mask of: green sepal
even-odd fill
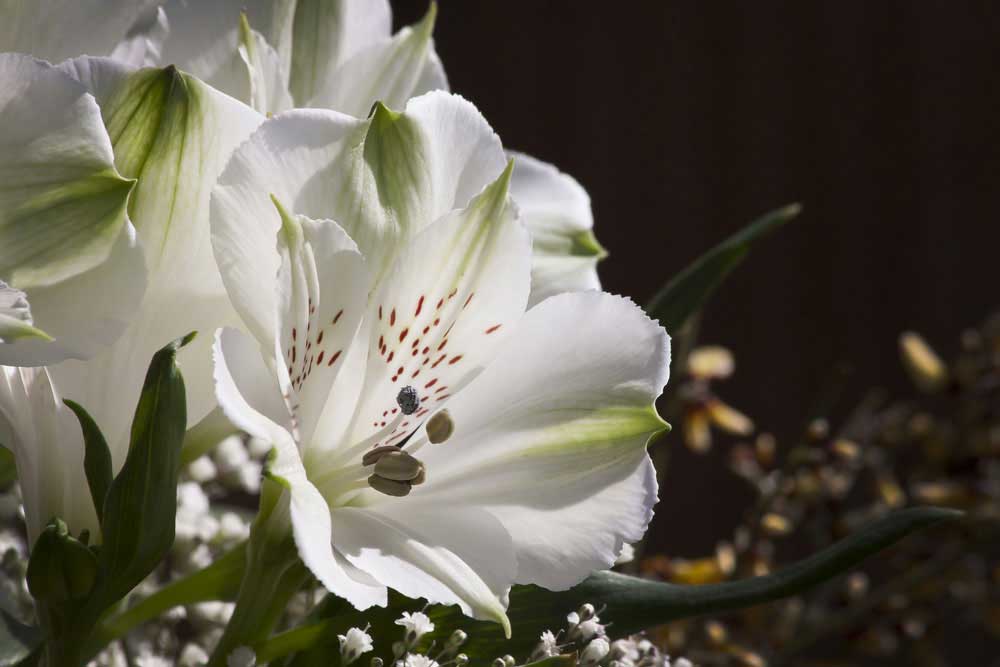
[[[685,268],[656,293],[645,309],[648,314],[659,322],[671,334],[678,332],[691,315],[701,309],[711,295],[733,269],[741,263],[749,251],[753,243],[795,218],[801,211],[801,205],[792,204],[766,214],[710,250]]]
[[[470,636],[461,649],[477,664],[485,664],[504,653],[523,659],[532,653],[543,631],[561,629],[567,614],[586,602],[603,608],[601,617],[612,624],[607,629],[612,638],[629,635],[670,621],[750,607],[795,595],[842,574],[911,533],[937,523],[957,519],[961,512],[933,507],[920,507],[896,511],[863,527],[854,534],[809,557],[766,576],[709,585],[678,585],[647,580],[612,572],[597,572],[567,591],[549,591],[536,586],[513,586],[508,611],[512,626],[512,639],[506,640],[500,624],[470,619],[454,606],[432,606],[424,610],[436,626],[425,640],[443,644],[455,629],[462,629]],[[332,594],[321,604],[306,625],[278,635],[253,647],[257,654],[273,660],[293,651],[297,652],[289,667],[311,667],[326,659],[326,665],[337,655],[337,635],[370,622],[376,655],[391,655],[391,642],[398,638],[399,628],[393,624],[403,611],[420,611],[426,606],[424,601],[412,600],[390,590],[388,607],[358,612]]]
[[[103,517],[104,503],[113,479],[113,471],[111,455],[106,441],[100,429],[96,423],[83,407],[71,400],[65,399],[64,404],[72,410],[80,423],[85,446],[84,467],[91,496],[99,522]]]
[[[89,548],[70,534],[67,525],[61,519],[55,518],[46,527],[38,537],[32,549],[26,576],[29,591],[36,600],[44,601],[48,606],[60,606],[70,601],[82,599],[92,590],[97,574],[97,558]]]

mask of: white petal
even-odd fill
[[[221,326],[238,325],[239,319],[229,302],[211,250],[208,220],[210,191],[230,151],[263,119],[258,113],[196,80],[173,69],[133,71],[105,59],[77,59],[64,66],[95,92],[113,141],[116,165],[124,174],[139,179],[128,206],[148,259],[150,287],[135,317],[135,322],[117,343],[90,364],[63,364],[52,370],[63,393],[86,406],[104,430],[117,465],[123,460],[131,411],[120,407],[134,404],[151,356],[166,342],[196,329],[202,333],[181,355],[187,391],[189,424],[195,423],[215,407],[210,368],[212,331]]]
[[[46,369],[14,368],[0,365],[0,441],[14,452],[25,510],[29,541],[32,545],[48,521],[55,516],[63,517],[74,534],[87,528],[96,539],[100,537],[99,527],[83,469],[84,449],[81,430],[75,417],[64,405],[53,387]]]
[[[301,105],[314,98],[321,85],[330,78],[330,74],[355,54],[371,44],[382,40],[390,34],[391,10],[387,0],[297,0],[290,28],[285,30],[285,35],[291,37],[291,44],[276,35],[277,50],[290,58],[291,89],[294,99]]]
[[[277,361],[278,376],[296,419],[301,441],[309,442],[328,400],[336,401],[339,397],[331,394],[331,387],[344,365],[345,354],[353,341],[367,303],[369,283],[364,261],[353,242],[337,224],[331,221],[316,221],[282,212],[283,221],[277,244],[283,261],[277,279],[277,298],[280,317],[277,348],[282,356]],[[263,342],[263,349],[275,349],[275,342],[271,339]]]
[[[463,207],[504,169],[504,158],[499,141],[477,110],[462,98],[441,93],[431,93],[411,101],[402,115],[379,106],[371,118],[361,121],[336,113],[316,110],[288,112],[267,121],[234,156],[220,180],[213,202],[213,222],[217,257],[232,291],[246,291],[247,297],[238,299],[243,317],[268,332],[270,312],[252,306],[251,295],[261,280],[234,266],[230,257],[248,255],[231,247],[236,244],[264,248],[279,224],[270,195],[277,197],[290,211],[316,219],[334,219],[356,241],[374,276],[382,276],[399,243],[453,209]],[[251,239],[234,238],[225,230],[246,227],[245,220],[264,220]],[[254,270],[269,278],[278,264],[261,250],[261,262]]]
[[[360,404],[355,411],[355,424],[345,442],[354,443],[364,439],[390,422],[397,411],[396,396],[405,385],[417,389],[423,406],[409,419],[405,418],[380,444],[396,444],[431,410],[440,405],[492,360],[495,351],[524,311],[529,288],[530,270],[530,239],[518,221],[507,194],[509,169],[465,209],[453,212],[425,230],[406,246],[369,304],[369,357]]]
[[[422,446],[418,455],[427,467],[427,483],[414,488],[410,498],[449,504],[486,506],[502,521],[514,538],[519,563],[518,582],[563,588],[584,578],[591,570],[612,565],[624,541],[638,540],[651,517],[656,488],[645,446],[651,436],[666,427],[652,406],[668,377],[669,341],[665,332],[628,300],[596,292],[582,292],[554,296],[528,312],[491,364],[447,405],[456,429],[444,444]]]
[[[24,56],[3,53],[0,57],[0,135],[0,178],[5,183],[0,198],[0,280],[28,293],[35,327],[47,333],[55,342],[34,339],[0,345],[0,363],[26,365],[50,363],[70,357],[88,357],[120,335],[143,293],[145,268],[125,209],[133,184],[119,174],[114,165],[111,145],[94,98],[78,83],[58,69]]]
[[[136,24],[132,26],[125,39],[116,46],[110,55],[111,59],[136,67],[147,67],[157,65],[160,61],[163,44],[168,34],[169,26],[166,14],[162,7],[157,7],[146,16],[141,17]]]
[[[336,548],[346,559],[384,584],[412,598],[425,598],[433,603],[456,604],[468,615],[501,623],[509,637],[510,627],[506,616],[507,594],[515,573],[515,558],[511,542],[503,526],[486,512],[474,508],[452,507],[445,513],[438,507],[421,506],[397,498],[393,505],[380,508],[338,508],[333,511],[334,540]]]
[[[4,0],[0,5],[0,51],[27,53],[54,63],[83,54],[98,56],[109,55],[131,26],[147,12],[156,0],[74,0],[70,2],[63,0]]]
[[[367,578],[353,575],[335,557],[331,544],[330,512],[323,497],[307,478],[294,441],[288,429],[272,417],[287,423],[290,417],[278,392],[277,378],[270,372],[252,341],[232,330],[222,330],[217,334],[215,348],[215,378],[219,404],[232,422],[253,436],[269,442],[274,448],[268,463],[268,474],[285,487],[289,494],[291,527],[301,557],[316,577],[331,590],[346,598],[360,610],[377,604],[385,605],[385,589]],[[238,369],[238,375],[233,374],[232,369]]]
[[[364,46],[353,57],[331,72],[307,106],[333,109],[358,117],[367,115],[375,101],[380,101],[390,108],[402,108],[411,97],[433,90],[447,87],[446,81],[442,86],[443,72],[434,53],[432,34],[436,13],[436,5],[432,4],[423,20],[411,27],[405,27],[390,39],[383,39]]]
[[[250,28],[244,14],[241,21],[239,53],[246,66],[249,82],[249,105],[263,114],[272,114],[291,109],[294,103],[288,90],[288,77],[280,61],[278,54],[259,32]]]
[[[589,196],[576,180],[548,164],[524,154],[507,152],[515,161],[515,169],[511,184],[511,193],[518,205],[524,222],[532,236],[534,255],[531,304],[535,304],[555,293],[600,288],[595,265],[606,255],[592,234],[593,221]]]
[[[170,0],[163,5],[169,26],[167,37],[163,43],[158,65],[174,64],[181,70],[192,74],[217,89],[247,104],[251,103],[250,73],[239,49],[242,43],[241,28],[241,17],[245,14],[250,27],[266,36],[269,32],[273,10],[270,3],[263,0]],[[287,88],[287,79],[281,86]]]

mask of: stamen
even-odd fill
[[[454,423],[450,416],[449,412],[445,409],[438,412],[429,419],[426,426],[427,437],[432,444],[439,444],[448,440],[451,436],[454,430]]]
[[[376,462],[374,468],[374,473],[381,477],[397,481],[409,481],[417,478],[423,468],[422,463],[406,452],[398,450],[394,452],[383,452]]]
[[[384,478],[374,474],[368,478],[368,483],[371,488],[384,494],[396,497],[404,497],[409,494],[411,487],[411,483],[403,481],[398,481]]]

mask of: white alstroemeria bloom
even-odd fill
[[[249,336],[227,328],[216,336],[216,375],[219,403],[236,425],[275,446],[267,475],[286,489],[267,529],[291,532],[303,562],[326,587],[361,608],[386,604],[386,586],[411,597],[460,606],[467,614],[504,623],[508,589],[515,582],[562,589],[613,563],[625,543],[642,537],[656,498],[655,474],[644,445],[665,426],[652,406],[667,379],[669,342],[665,332],[628,300],[592,291],[555,296],[527,311],[532,247],[508,194],[511,172],[497,138],[476,109],[459,97],[435,92],[412,100],[402,114],[379,106],[366,121],[320,110],[294,111],[267,121],[232,157],[213,196],[212,240],[224,279]]]
[[[173,64],[264,113],[275,113],[295,107],[326,108],[364,118],[377,100],[391,108],[402,108],[409,98],[434,90],[449,90],[448,81],[432,39],[436,10],[434,3],[420,22],[391,35],[391,9],[387,0],[169,0],[160,3],[159,13],[121,12],[136,21],[126,39],[123,21],[117,20],[90,32],[79,25],[102,20],[121,0],[89,0],[86,5],[105,3],[109,12],[94,11],[88,16],[74,16],[73,32],[106,36],[102,45],[89,36],[74,53],[112,54],[132,64]],[[519,162],[510,190],[521,211],[521,218],[534,240],[531,305],[557,292],[600,288],[596,265],[607,254],[592,235],[593,222],[588,194],[576,181],[553,166],[527,156],[511,153]],[[57,0],[5,0],[23,15],[55,5]],[[74,35],[66,34],[54,53],[64,54]],[[47,47],[35,54],[47,58],[54,47]],[[45,19],[60,24],[60,20],[50,14]],[[4,16],[4,5],[0,2],[0,23]]]
[[[115,340],[124,331],[145,290],[146,266],[126,209],[134,183],[119,173],[97,102],[82,84],[50,65],[20,54],[0,54],[0,176],[4,184],[0,194],[0,365],[36,366],[72,358],[87,358]]]
[[[30,355],[72,342],[74,359],[53,363],[40,375],[0,384],[0,421],[15,455],[25,494],[30,538],[54,515],[65,517],[74,533],[88,528],[96,540],[100,535],[87,484],[63,482],[82,477],[83,440],[79,425],[59,434],[57,451],[46,440],[55,436],[19,417],[33,396],[40,397],[30,406],[36,423],[47,420],[40,410],[50,409],[49,421],[62,423],[66,414],[61,398],[75,399],[92,415],[108,439],[115,471],[125,460],[130,422],[149,361],[156,350],[171,340],[195,329],[206,333],[239,320],[229,302],[211,251],[208,223],[209,195],[228,153],[264,119],[259,113],[175,69],[136,69],[108,59],[79,58],[54,68],[21,55],[0,55],[0,101],[9,93],[17,98],[0,106],[8,150],[0,154],[0,167],[11,186],[0,195],[0,275],[9,307],[23,317],[26,300],[33,326],[48,334],[54,341],[17,338],[0,344],[0,363],[20,366],[59,360]],[[197,421],[216,405],[211,374],[211,334],[184,355],[189,421]],[[36,93],[49,96],[34,105],[35,86],[22,84],[27,72],[44,72]],[[69,140],[80,124],[86,131],[84,138]]]

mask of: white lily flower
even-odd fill
[[[669,341],[664,331],[626,299],[594,292],[558,295],[525,312],[529,296],[531,247],[508,194],[511,172],[497,138],[475,108],[457,96],[433,93],[411,100],[402,114],[379,106],[366,121],[320,110],[291,112],[267,121],[234,155],[213,195],[213,246],[231,297],[253,339],[229,328],[216,335],[216,375],[219,403],[233,423],[275,446],[267,475],[287,489],[268,529],[290,531],[303,561],[326,587],[361,609],[386,603],[386,586],[414,598],[459,605],[465,613],[509,626],[504,609],[512,583],[533,583],[560,590],[613,563],[625,542],[639,540],[649,522],[656,497],[655,474],[644,445],[665,426],[652,407],[668,376]]]
[[[115,471],[125,460],[131,418],[150,358],[166,342],[193,330],[208,331],[239,320],[229,303],[211,251],[208,226],[208,206],[211,189],[228,153],[264,119],[255,111],[175,69],[139,70],[108,59],[79,58],[54,68],[22,55],[0,55],[0,130],[13,150],[0,153],[0,169],[11,184],[0,197],[0,303],[8,306],[0,315],[0,364],[20,366],[49,363],[45,378],[51,385],[51,421],[63,420],[62,396],[77,401],[92,415],[108,439]],[[83,440],[78,424],[59,437],[59,456],[45,448],[41,431],[29,429],[14,416],[23,409],[24,393],[0,385],[0,416],[11,436],[3,442],[15,451],[20,478],[27,479],[26,499],[46,494],[48,501],[26,501],[30,540],[52,515],[80,518],[71,530],[89,529],[96,540],[100,535],[87,484],[64,485],[60,480],[82,469]],[[185,353],[189,421],[195,422],[216,406],[210,373],[211,335]],[[11,312],[54,340],[9,336]]]
[[[100,21],[99,30],[89,31],[73,26],[73,32],[106,35],[106,42],[98,45],[91,36],[80,42],[76,53],[112,54],[132,64],[174,64],[263,113],[272,114],[295,107],[327,108],[359,117],[367,116],[376,100],[391,108],[402,108],[409,98],[434,90],[449,90],[448,80],[431,38],[437,9],[433,2],[422,20],[391,35],[391,9],[387,0],[211,0],[169,0],[160,3],[158,15],[148,9],[141,16],[136,9],[116,15],[131,16],[136,22],[126,39],[122,21],[106,25],[104,18],[122,2],[118,0],[103,0],[107,10],[75,18],[88,24]],[[607,254],[594,237],[590,200],[585,190],[574,179],[551,165],[522,154],[510,153],[520,164],[509,187],[534,242],[531,306],[554,293],[601,288],[595,266]],[[55,4],[54,0],[35,4],[35,0],[6,0],[23,15]],[[67,41],[73,44],[73,35],[65,35],[55,52],[64,55]],[[47,58],[52,48],[32,52]],[[88,0],[87,5],[100,4],[102,0]],[[45,20],[61,24],[49,14]],[[5,16],[0,2],[0,21]]]

